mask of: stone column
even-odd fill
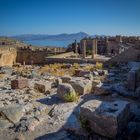
[[[24,67],[26,64],[24,60],[23,63]]]
[[[96,58],[95,57],[95,40],[93,38],[92,43],[92,59]]]
[[[78,52],[77,48],[78,48],[76,39],[75,41],[75,51],[76,55]]]
[[[82,58],[84,59],[86,56],[86,40],[82,40]]]
[[[97,39],[95,39],[95,54],[99,53],[98,52],[97,43]]]

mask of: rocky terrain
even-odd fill
[[[99,63],[94,64],[96,65],[86,64],[56,64],[44,66],[36,66],[15,64],[13,67],[1,67],[0,72],[0,139],[3,140],[76,140],[107,140],[111,139],[122,140],[140,140],[140,107],[139,103],[140,93],[140,62],[133,62],[131,63],[123,63],[106,66],[105,67]]]

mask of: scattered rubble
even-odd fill
[[[58,64],[51,65],[51,72],[47,69],[47,73],[44,68],[36,66],[16,65],[12,68],[6,67],[1,67],[0,72],[1,76],[0,81],[0,135],[1,139],[16,139],[22,134],[21,138],[28,139],[40,139],[44,134],[44,138],[54,139],[59,138],[78,140],[80,139],[98,139],[105,140],[114,139],[118,140],[123,139],[131,139],[135,136],[136,140],[140,137],[139,127],[140,128],[140,106],[139,102],[140,94],[139,68],[135,62],[135,70],[133,63],[130,64],[121,64],[117,67],[105,68],[94,68],[94,65],[84,64],[79,65],[77,64],[67,64],[63,66]],[[56,76],[52,72],[55,72],[58,67],[65,70],[63,74],[61,73]]]

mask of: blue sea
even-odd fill
[[[73,40],[50,40],[46,39],[48,40],[38,40],[24,41],[26,44],[30,44],[35,46],[39,46],[42,47],[40,46],[44,47],[48,46],[61,47],[69,47],[67,46],[75,41]]]

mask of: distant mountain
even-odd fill
[[[60,34],[54,35],[40,34],[35,35],[33,34],[28,34],[13,36],[9,36],[12,38],[17,39],[22,41],[37,40],[48,40],[46,39],[51,40],[81,40],[81,39],[89,36],[88,34],[83,32],[78,32],[80,33],[66,34]]]

